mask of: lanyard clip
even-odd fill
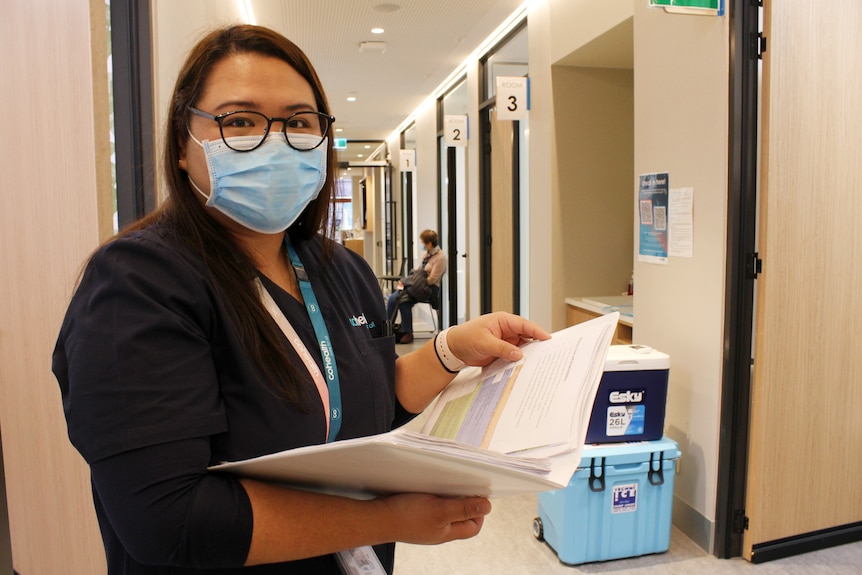
[[[298,265],[294,264],[293,268],[297,277],[298,281],[303,282],[309,282],[307,273],[302,265]]]

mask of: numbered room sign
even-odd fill
[[[416,151],[413,149],[400,149],[400,162],[399,166],[401,172],[408,171],[415,171]]]
[[[525,120],[527,117],[527,111],[529,108],[529,78],[525,77],[508,77],[498,76],[496,79],[496,86],[497,118],[501,120]]]
[[[444,131],[445,142],[448,147],[466,147],[468,138],[468,119],[466,115],[444,115]]]

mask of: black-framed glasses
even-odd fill
[[[301,111],[284,118],[275,117],[271,118],[259,112],[242,110],[226,112],[217,116],[189,106],[189,110],[194,114],[218,123],[221,136],[226,146],[233,150],[240,152],[252,151],[262,145],[269,133],[273,122],[281,122],[283,134],[286,142],[290,147],[299,151],[307,151],[317,148],[324,141],[335,118],[329,114],[313,111]]]

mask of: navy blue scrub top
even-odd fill
[[[308,390],[314,409],[303,414],[277,397],[244,352],[230,318],[231,314],[198,257],[177,243],[163,226],[156,225],[122,237],[100,248],[89,263],[67,312],[54,354],[53,367],[61,389],[71,442],[90,464],[141,448],[204,437],[210,448],[209,465],[325,442],[325,415],[314,384],[291,345],[284,343]],[[321,237],[295,244],[319,302],[335,350],[344,410],[339,440],[385,432],[407,421],[410,416],[399,405],[394,393],[395,355],[393,338],[384,336],[385,309],[376,276],[360,256],[336,244],[333,260],[321,267]],[[264,284],[316,360],[321,364],[316,337],[305,306],[263,276]],[[201,570],[109,570],[114,573],[301,573],[286,564],[269,568]],[[111,563],[111,550],[120,544],[94,488],[97,512]]]

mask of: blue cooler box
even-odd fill
[[[675,467],[680,455],[677,443],[667,438],[661,440],[584,447],[580,465],[566,488],[538,494],[538,516],[534,521],[533,529],[535,537],[546,542],[555,552],[561,562],[572,565],[663,552],[669,549]]]
[[[608,351],[603,373],[596,396],[586,437],[585,443],[603,443],[657,440],[663,436],[669,369],[669,356],[646,346],[638,345],[611,345]]]

